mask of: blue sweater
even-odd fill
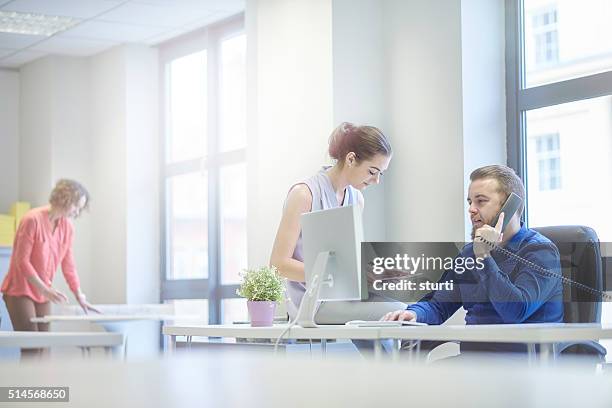
[[[484,268],[480,270],[476,269],[459,274],[452,270],[447,270],[440,279],[441,282],[453,280],[453,290],[441,290],[430,293],[420,301],[406,308],[417,314],[417,321],[435,325],[441,324],[463,306],[466,310],[466,324],[495,324],[563,322],[562,284],[559,278],[545,276],[520,262],[497,251],[492,251],[490,256],[484,260]],[[522,225],[520,229],[505,246],[506,249],[536,264],[559,274],[561,273],[559,252],[556,246],[544,236]],[[461,345],[462,351],[468,350],[489,351],[526,351],[526,346],[518,344],[496,343],[465,343]],[[464,246],[459,256],[467,258],[474,258],[473,243]]]

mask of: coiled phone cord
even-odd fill
[[[512,258],[523,264],[532,268],[538,272],[546,276],[560,279],[562,283],[567,285],[572,286],[597,296],[601,296],[601,298],[612,302],[612,296],[602,291],[590,287],[581,283],[576,282],[566,277],[562,276],[562,274],[551,271],[533,262],[523,258],[516,254],[482,237],[479,238],[494,251],[496,251],[506,255],[511,258]]]

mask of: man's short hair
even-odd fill
[[[513,169],[504,165],[488,165],[474,170],[470,175],[470,181],[485,179],[495,179],[498,183],[499,191],[505,195],[504,202],[509,196],[513,192],[523,199],[518,211],[519,217],[522,215],[524,209],[525,197],[525,189],[523,183]]]

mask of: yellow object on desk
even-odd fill
[[[15,218],[15,230],[17,229],[22,218],[25,214],[25,213],[31,209],[31,204],[28,202],[16,202],[11,206],[10,215]]]
[[[14,241],[15,233],[15,217],[7,215],[0,214],[0,246],[12,246]]]

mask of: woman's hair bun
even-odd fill
[[[391,147],[386,137],[378,128],[371,126],[357,126],[349,122],[343,122],[331,133],[329,140],[329,146],[328,150],[330,157],[340,162],[345,159],[346,155],[351,152],[355,153],[358,160],[368,160],[377,154],[381,154],[385,156],[390,156],[392,152]]]

